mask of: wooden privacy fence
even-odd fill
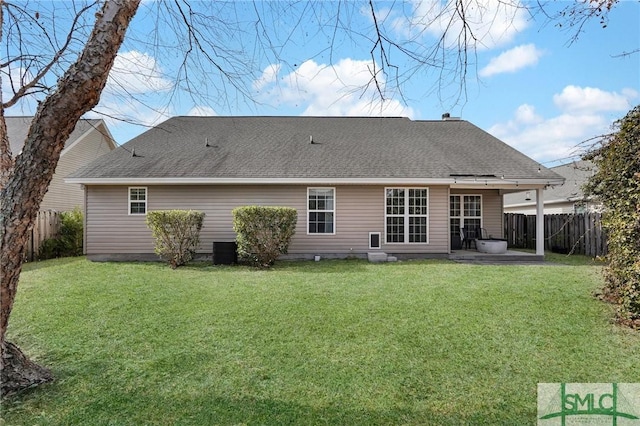
[[[593,257],[606,255],[607,250],[606,235],[601,226],[601,213],[587,213],[585,214],[556,214],[544,216],[544,245],[546,250],[562,253],[584,254]],[[510,247],[535,249],[536,241],[536,216],[512,213],[505,213],[504,222],[505,230],[504,234]]]
[[[33,227],[30,232],[30,237],[27,246],[25,254],[27,260],[32,261],[36,259],[41,245],[44,240],[58,235],[60,228],[60,216],[61,212],[51,210],[39,212]]]

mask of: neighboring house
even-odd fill
[[[65,183],[64,178],[82,166],[86,165],[114,149],[116,145],[103,120],[97,119],[81,119],[77,124],[74,130],[70,135],[61,154],[53,177],[46,194],[40,206],[40,210],[70,211],[77,207],[84,208],[84,191],[80,185]],[[12,156],[16,157],[22,150],[33,117],[5,117]]]
[[[206,213],[199,253],[212,253],[212,242],[233,242],[236,236],[232,228],[232,209],[242,205],[289,206],[298,210],[297,229],[289,249],[289,258],[363,256],[376,250],[402,257],[447,257],[459,237],[461,226],[486,228],[488,234],[498,237],[503,234],[503,193],[525,188],[542,191],[548,185],[562,184],[562,178],[469,122],[451,118],[435,121],[414,121],[404,118],[318,117],[174,117],[144,133],[72,175],[66,182],[84,185],[86,193],[85,250],[90,259],[113,259],[155,258],[153,237],[145,222],[146,211],[172,209],[194,209]]]
[[[586,161],[576,161],[571,163],[554,167],[549,169],[566,178],[564,185],[545,188],[543,195],[545,214],[560,214],[583,213],[599,210],[601,205],[584,196],[582,187],[589,177],[593,175],[593,163]],[[536,191],[526,191],[505,195],[504,202],[504,213],[518,213],[530,215],[536,215]]]

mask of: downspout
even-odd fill
[[[544,188],[537,188],[536,191],[536,255],[544,256],[544,203],[543,194]]]

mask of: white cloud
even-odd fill
[[[104,118],[108,125],[116,130],[128,123],[138,125],[142,129],[159,124],[174,114],[172,107],[168,106],[169,102],[163,98],[173,86],[173,82],[164,77],[161,68],[153,57],[147,54],[136,51],[120,52],[115,59],[114,64],[108,78],[106,87],[102,93],[99,105],[94,109],[95,113],[89,113],[86,117],[93,117]]]
[[[214,109],[208,106],[196,106],[192,108],[185,114],[188,116],[214,116],[218,115]]]
[[[114,134],[120,127],[127,127],[127,123],[136,125],[145,130],[158,124],[175,115],[174,111],[168,106],[153,108],[142,103],[133,98],[123,99],[110,98],[103,99],[93,111],[86,114],[86,118],[103,118]],[[117,143],[123,143],[127,140],[118,140]]]
[[[491,59],[488,65],[479,71],[479,75],[486,77],[502,73],[517,71],[528,66],[535,65],[543,54],[542,50],[536,48],[534,44],[529,44],[525,45],[521,45],[506,51]]]
[[[479,49],[491,49],[509,43],[517,33],[525,29],[529,24],[526,10],[519,0],[508,0],[504,1],[490,0],[413,0],[413,13],[409,23],[396,21],[393,26],[397,28],[405,28],[404,32],[419,34],[426,33],[438,38],[445,34],[446,48],[458,47],[458,35],[466,28],[476,39],[475,47]],[[465,22],[460,17],[460,10],[464,10]],[[404,17],[399,20],[404,22]]]
[[[544,119],[535,112],[535,107],[527,104],[522,104],[524,105],[519,106],[515,113],[515,118],[518,123],[527,124],[536,124],[542,121]]]
[[[269,104],[285,104],[304,109],[300,115],[365,116],[414,116],[413,110],[403,105],[400,101],[393,99],[393,94],[384,93],[386,89],[384,80],[379,81],[381,90],[388,100],[381,101],[380,96],[372,82],[372,71],[374,67],[370,61],[362,61],[350,59],[343,59],[334,65],[319,64],[312,60],[305,61],[293,72],[280,78],[275,75],[270,77],[271,84],[262,84],[265,80],[261,78],[256,85],[262,88],[260,97],[267,98]],[[280,67],[272,66],[266,69],[276,70]]]
[[[32,81],[34,77],[31,72],[20,67],[16,68],[10,68],[8,73],[7,67],[0,72],[0,85],[2,93],[2,101],[5,102],[12,100],[16,92],[27,83]],[[38,97],[36,94],[23,95],[10,109],[5,110],[5,113],[16,115],[33,115],[37,107]],[[41,93],[39,98],[42,98]]]
[[[591,138],[610,132],[612,122],[631,108],[631,101],[638,97],[638,93],[631,89],[622,90],[622,95],[615,92],[607,92],[600,89],[566,86],[561,93],[552,97],[560,112],[558,116],[545,118],[536,113],[534,106],[525,104],[518,107],[511,120],[496,124],[487,131],[529,156],[541,162],[565,159],[579,155],[582,148],[578,145]],[[615,113],[615,118],[610,116]]]
[[[173,82],[163,77],[161,68],[153,57],[147,54],[136,51],[120,52],[116,57],[105,88],[105,93],[110,94],[141,94],[149,92],[160,92],[169,90],[173,86]]]
[[[564,88],[562,92],[553,96],[553,100],[555,105],[562,110],[575,112],[590,111],[624,111],[630,109],[630,98],[636,97],[638,93],[630,89],[625,89],[621,95],[615,92],[607,92],[597,88],[587,87],[580,87],[571,85]]]
[[[256,90],[260,90],[269,84],[273,83],[276,81],[278,73],[280,72],[281,66],[280,64],[270,64],[264,69],[262,74],[260,78],[254,82],[253,86]]]

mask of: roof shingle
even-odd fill
[[[514,179],[557,179],[558,175],[540,166],[536,162],[470,123],[462,120],[415,121],[405,118],[351,117],[182,117],[172,118],[151,129],[72,175],[74,179],[147,178],[242,178],[247,179],[274,178],[291,179],[314,178],[424,178],[449,178],[455,175],[492,176]]]

